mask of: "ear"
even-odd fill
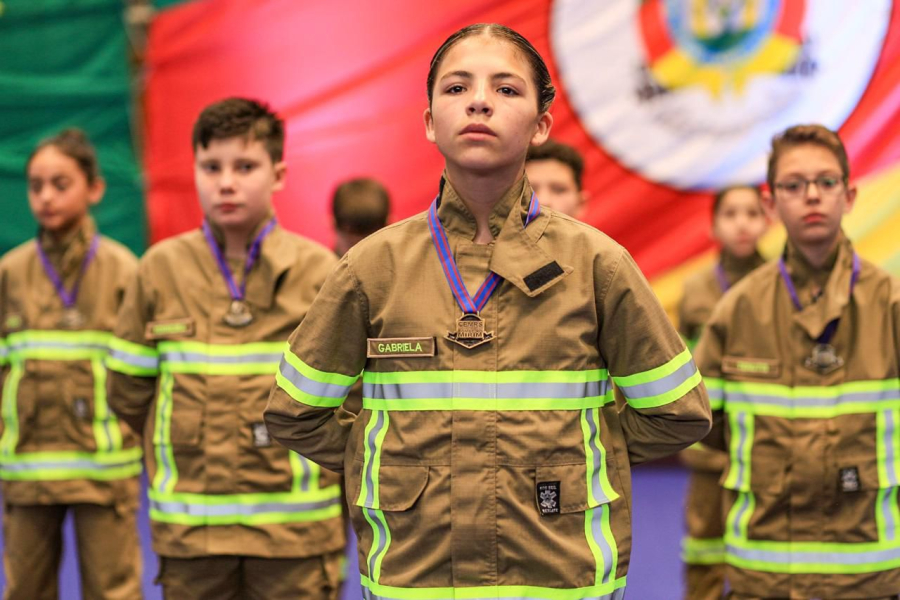
[[[272,189],[273,192],[280,191],[284,188],[286,180],[286,161],[279,161],[273,165],[275,180]]]
[[[846,199],[844,211],[844,214],[849,214],[852,210],[855,205],[856,200],[858,191],[856,185],[849,185],[846,192]]]
[[[779,220],[775,203],[775,199],[770,190],[763,190],[760,197],[760,201],[767,218],[772,222]]]
[[[99,203],[102,199],[106,190],[106,184],[104,179],[98,176],[91,185],[88,191],[89,206],[93,206]]]
[[[543,112],[538,118],[536,131],[529,143],[533,146],[538,146],[547,141],[553,122],[553,116],[548,112]]]
[[[433,116],[430,107],[425,109],[424,114],[423,115],[426,133],[426,139],[434,144],[436,140],[435,136]]]

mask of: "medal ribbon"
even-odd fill
[[[217,243],[210,226],[205,219],[202,225],[202,229],[209,247],[217,262],[220,271],[228,287],[232,300],[242,301],[245,295],[247,276],[257,261],[260,253],[263,240],[271,233],[277,223],[276,219],[272,218],[254,239],[249,249],[245,263],[243,280],[240,286],[235,283],[233,275],[224,256]]]
[[[783,256],[778,263],[781,276],[790,295],[795,308],[799,311],[803,308],[791,277],[787,270]],[[837,329],[841,317],[838,317],[829,322],[823,332],[816,341],[819,344],[829,344]],[[860,260],[858,255],[854,251],[852,271],[849,289],[849,296],[851,297],[860,273]]]
[[[37,251],[46,274],[51,281],[55,289],[58,296],[66,309],[74,307],[75,305],[80,284],[84,274],[88,266],[95,257],[99,244],[99,235],[94,234],[88,250],[83,260],[76,280],[71,290],[67,291],[60,275],[53,266],[49,258],[42,247],[39,239],[36,240]]]
[[[474,314],[480,312],[502,279],[498,274],[491,272],[479,288],[474,297],[470,296],[460,274],[452,253],[445,230],[437,215],[437,208],[440,195],[438,195],[431,204],[428,217],[428,222],[432,237],[433,243],[437,251],[446,278],[456,300],[464,314]],[[533,192],[524,224],[526,228],[540,213],[540,206],[535,194]]]
[[[715,269],[715,275],[720,287],[723,294],[729,290],[730,286],[726,274],[725,270],[722,263],[718,263]]]

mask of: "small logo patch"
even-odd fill
[[[560,481],[552,481],[550,482],[537,482],[537,499],[540,512],[542,516],[560,513]]]
[[[858,492],[861,488],[858,469],[857,467],[846,467],[840,469],[840,487],[842,492]]]
[[[402,358],[431,357],[435,356],[436,351],[435,338],[431,337],[410,337],[406,338],[367,338],[367,358]]]
[[[7,315],[4,324],[5,329],[9,331],[13,331],[22,329],[24,325],[24,319],[22,315],[16,313]]]
[[[781,369],[780,361],[773,359],[725,356],[722,361],[722,369],[723,373],[756,377],[773,378],[779,377]]]
[[[89,404],[86,398],[82,397],[76,397],[73,402],[73,411],[76,417],[80,419],[89,419]]]
[[[154,321],[147,323],[145,330],[145,336],[148,340],[163,339],[173,337],[186,337],[193,336],[195,332],[195,326],[194,319],[190,318],[177,319]]]
[[[251,429],[253,441],[255,447],[269,447],[272,445],[272,441],[264,422],[255,422],[251,424]]]

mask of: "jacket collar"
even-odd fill
[[[550,210],[545,209],[526,227],[524,226],[533,191],[525,176],[513,185],[495,206],[489,218],[489,225],[494,239],[489,268],[530,297],[537,296],[563,279],[574,269],[569,266],[562,265],[537,244],[553,216]],[[442,179],[438,216],[449,236],[461,237],[469,241],[474,238],[476,230],[475,220],[445,175]]]
[[[797,290],[808,290],[819,281],[823,281],[822,294],[818,301],[804,305],[802,309],[796,312],[794,319],[813,339],[818,338],[832,320],[841,317],[850,300],[850,283],[852,275],[854,250],[851,241],[842,233],[837,246],[823,268],[816,270],[790,242],[785,246],[785,264]]]
[[[39,243],[53,266],[64,280],[74,273],[80,272],[83,261],[97,232],[96,224],[91,216],[87,215],[80,226],[59,240],[54,239],[47,231],[40,229],[38,235]]]
[[[720,262],[725,272],[728,281],[733,284],[766,262],[757,250],[748,257],[741,258],[737,257],[723,249],[720,256]]]

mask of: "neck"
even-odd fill
[[[490,216],[494,207],[503,197],[506,193],[524,174],[524,165],[519,165],[505,169],[499,172],[495,171],[488,173],[476,173],[447,164],[447,171],[448,177],[453,187],[466,207],[476,220],[476,234],[473,241],[478,244],[489,244],[493,239],[489,224]]]
[[[51,230],[46,229],[44,230],[53,244],[58,245],[65,241],[75,232],[82,227],[86,219],[86,215],[72,222],[65,225],[59,229]]]
[[[827,266],[828,261],[839,242],[839,236],[830,240],[814,243],[803,244],[795,243],[796,248],[805,259],[809,265],[816,269],[821,269]]]
[[[224,255],[228,259],[242,259],[246,257],[248,239],[252,230],[238,229],[222,229]]]

